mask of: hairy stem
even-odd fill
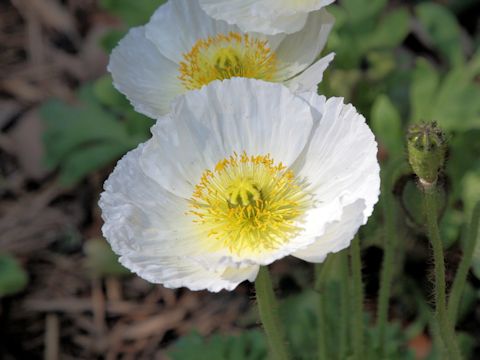
[[[348,251],[345,250],[338,253],[340,260],[340,274],[341,288],[340,309],[341,309],[339,329],[339,342],[338,359],[342,360],[343,359],[347,358],[348,347],[348,343],[349,313],[349,272],[348,255]]]
[[[315,268],[316,272],[315,290],[318,292],[317,309],[318,332],[317,330],[318,338],[317,336],[318,343],[318,360],[324,360],[328,359],[327,343],[326,334],[327,328],[326,324],[325,307],[326,299],[325,282],[329,271],[331,267],[332,256],[331,254],[323,264],[316,264]]]
[[[384,187],[382,193],[384,197],[383,206],[383,211],[385,223],[384,246],[384,254],[381,273],[378,307],[377,317],[378,339],[378,345],[382,356],[386,356],[385,352],[386,336],[386,330],[388,319],[388,315],[389,303],[391,295],[391,290],[394,271],[394,263],[395,251],[397,243],[397,235],[395,227],[395,205],[393,195],[391,191],[391,183],[388,178],[384,182]]]
[[[432,187],[428,186],[424,186],[423,194],[424,198],[424,205],[426,213],[428,234],[433,248],[435,280],[435,303],[436,307],[435,312],[439,327],[440,334],[449,355],[449,359],[454,360],[461,359],[461,354],[456,341],[454,329],[451,324],[447,313],[446,300],[445,269],[443,248],[443,244],[440,235],[437,220],[437,199],[434,184]]]
[[[354,358],[360,360],[364,360],[364,333],[363,310],[363,288],[361,270],[361,259],[359,239],[357,235],[352,242],[350,250],[351,258],[351,266],[353,286],[352,285],[353,291],[352,297],[353,305],[353,319],[352,334],[354,354]]]
[[[287,360],[290,358],[287,346],[284,329],[280,321],[278,314],[278,305],[276,300],[268,267],[261,266],[255,283],[256,295],[260,316],[267,338],[271,354],[273,359],[283,360]]]

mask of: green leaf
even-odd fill
[[[431,2],[427,2],[416,5],[415,12],[420,22],[424,27],[428,35],[433,46],[437,48],[445,58],[449,61],[451,65],[458,66],[464,64],[464,57],[462,51],[461,44],[460,27],[455,17],[448,9],[441,5]]]
[[[397,110],[386,95],[381,95],[374,102],[371,113],[371,124],[373,131],[381,143],[388,151],[393,156],[401,156],[403,153],[403,135],[401,118]]]
[[[394,71],[397,65],[396,60],[393,54],[389,51],[382,51],[371,51],[367,54],[368,66],[367,75],[369,80],[384,81],[387,76],[393,71]],[[382,92],[378,93],[382,95]]]
[[[92,86],[84,86],[79,93],[80,105],[70,105],[58,100],[50,100],[43,105],[40,111],[46,125],[46,130],[44,134],[44,142],[46,150],[46,164],[50,167],[60,167],[60,177],[63,185],[72,185],[90,172],[102,167],[117,158],[139,143],[143,138],[129,135],[126,125],[120,121],[115,113],[110,112],[98,102]],[[109,97],[107,100],[113,102]]]
[[[84,148],[82,147],[71,152],[69,154],[62,162],[60,176],[59,180],[62,185],[67,186],[71,185],[75,183],[86,175],[110,164],[114,160],[119,158],[130,148],[128,148],[121,144],[111,143],[96,143]]]
[[[439,75],[432,65],[426,60],[422,59],[418,59],[414,70],[410,94],[411,106],[411,122],[418,122],[426,120],[432,120],[432,111],[433,113],[432,104],[434,103],[439,83]]]
[[[23,290],[27,286],[28,280],[28,275],[23,269],[14,257],[6,254],[0,254],[0,298],[4,296],[12,295]]]
[[[115,89],[111,75],[107,74],[95,81],[93,85],[93,93],[98,101],[103,105],[107,106],[117,111],[123,111],[131,109],[131,106],[126,99],[125,96]]]
[[[86,242],[84,246],[84,251],[87,257],[86,260],[86,264],[89,270],[96,276],[122,276],[132,274],[129,270],[123,267],[118,261],[118,257],[112,250],[110,246],[105,239],[98,238],[96,239],[91,239]]]
[[[366,0],[348,0],[342,2],[342,7],[338,6],[333,6],[329,8],[338,20],[336,25],[329,39],[329,49],[337,53],[335,65],[343,69],[356,69],[362,59],[372,50],[380,50],[389,49],[398,45],[403,41],[407,34],[409,29],[409,12],[404,8],[398,8],[384,15],[380,14],[386,5],[386,0],[364,1]]]
[[[188,360],[192,359],[205,360],[264,360],[267,356],[266,343],[263,333],[257,330],[243,332],[243,333],[237,336],[215,335],[208,339],[204,339],[195,332],[182,338],[177,342],[169,353],[172,360]]]
[[[121,18],[129,27],[136,26],[146,23],[155,10],[157,8],[165,2],[165,0],[100,0],[100,6]]]
[[[123,126],[111,115],[104,111],[100,108],[91,104],[84,104],[77,107],[68,105],[58,100],[51,100],[41,107],[41,114],[47,125],[47,130],[45,134],[45,143],[47,147],[48,158],[47,158],[49,166],[57,166],[72,151],[83,144],[106,140],[127,144],[129,140]]]
[[[140,142],[147,139],[149,135],[149,129],[153,124],[153,120],[133,110],[132,106],[125,96],[114,88],[112,78],[110,75],[106,75],[94,82],[93,91],[96,97],[101,104],[108,107],[113,112],[125,118],[125,124],[127,132],[133,136],[138,137]]]
[[[473,64],[466,68],[462,67],[453,70],[446,75],[439,90],[435,101],[430,105],[432,108],[432,117],[446,130],[458,130],[463,131],[475,128],[480,129],[480,103],[478,100],[480,97],[480,85],[476,83],[474,79],[477,73],[473,71]]]
[[[384,17],[383,18],[375,30],[364,42],[365,49],[382,48],[386,47],[389,48],[397,46],[403,42],[409,31],[409,21],[410,17],[408,11],[402,8],[391,12]]]
[[[413,77],[411,92],[411,104],[412,108],[411,119],[414,123],[423,120],[435,120],[445,130],[450,130],[465,131],[471,129],[480,129],[480,103],[478,99],[480,96],[480,85],[474,80],[480,73],[480,50],[473,59],[464,67],[458,67],[447,73],[441,82],[438,72],[425,60],[419,58]]]
[[[371,20],[372,17],[378,16],[380,12],[384,9],[387,3],[387,0],[343,0],[342,4],[349,16],[351,22],[362,22],[366,20]]]

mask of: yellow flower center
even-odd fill
[[[238,33],[231,32],[227,35],[221,34],[205,39],[201,39],[197,41],[189,52],[183,55],[184,60],[180,64],[179,70],[180,74],[179,78],[186,89],[191,90],[200,88],[215,80],[222,80],[234,77],[242,77],[260,79],[273,82],[277,66],[276,56],[267,45],[267,41],[256,39],[247,34],[242,35]]]
[[[198,225],[201,231],[210,240],[209,245],[217,249],[226,247],[233,253],[240,255],[252,254],[276,248],[298,234],[301,230],[302,216],[312,203],[311,195],[305,191],[306,185],[298,180],[291,170],[286,169],[281,163],[275,164],[270,155],[262,156],[249,156],[245,153],[239,156],[235,154],[218,162],[213,171],[207,170],[203,173],[200,183],[196,187],[190,202],[191,209],[190,214],[194,214],[194,220]]]

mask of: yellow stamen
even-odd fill
[[[215,80],[222,80],[234,77],[242,77],[260,79],[273,82],[276,71],[277,63],[275,55],[268,46],[266,41],[256,39],[247,34],[242,35],[238,33],[231,32],[228,34],[219,34],[213,37],[198,40],[189,52],[183,55],[184,60],[180,64],[180,74],[179,78],[182,82],[185,88],[189,90],[200,88]]]
[[[299,182],[291,170],[286,169],[281,163],[275,164],[270,155],[248,156],[245,152],[240,155],[235,154],[218,162],[213,171],[206,170],[203,174],[199,183],[196,187],[190,202],[192,215],[200,230],[209,240],[209,244],[214,248],[227,248],[233,253],[238,255],[255,253],[276,248],[298,234],[302,230],[301,226],[302,216],[312,203],[311,197],[305,190],[305,184]]]

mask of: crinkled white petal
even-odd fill
[[[372,212],[374,204],[378,201],[380,186],[379,165],[377,159],[377,145],[373,135],[362,116],[358,114],[353,106],[343,104],[343,99],[339,98],[326,99],[312,92],[300,95],[311,104],[316,122],[311,139],[304,152],[292,167],[299,177],[308,179],[311,191],[315,194],[316,204],[314,208],[307,212],[303,233],[298,237],[313,240],[310,245],[293,253],[293,255],[308,261],[322,262],[328,253],[339,251],[347,247],[359,227],[365,223]]]
[[[301,31],[288,35],[280,44],[276,50],[276,55],[279,62],[279,75],[281,79],[288,79],[302,72],[316,60],[327,42],[328,36],[334,24],[334,18],[325,10],[321,10],[310,14],[307,22],[305,26]],[[321,78],[317,81],[320,82]]]
[[[127,97],[137,111],[155,119],[168,112],[173,98],[184,91],[182,86],[176,74],[178,66],[160,53],[152,42],[145,37],[145,27],[132,28],[112,52],[108,68],[112,75],[115,87]]]
[[[310,141],[304,152],[293,166],[295,173],[302,178],[308,179],[318,204],[306,226],[306,235],[321,233],[324,229],[324,224],[316,220],[320,215],[329,222],[339,220],[344,207],[360,199],[364,199],[365,205],[362,224],[366,223],[373,210],[373,206],[378,200],[380,189],[379,165],[377,159],[377,144],[373,134],[365,122],[364,117],[357,113],[353,106],[344,104],[342,98],[332,98],[327,100],[323,97],[311,93],[307,93],[302,96],[317,109],[313,113],[317,122]]]
[[[139,159],[146,147],[142,144],[136,149],[128,153],[117,165],[114,171],[106,182],[101,196],[100,205],[104,222],[103,233],[115,252],[120,255],[120,263],[150,282],[160,283],[169,288],[186,287],[195,290],[207,289],[215,292],[224,289],[231,290],[244,280],[254,280],[258,271],[258,265],[229,267],[220,265],[214,270],[206,268],[196,258],[198,252],[202,250],[194,229],[194,225],[185,214],[188,209],[187,201],[170,193],[146,175],[139,166]]]
[[[121,160],[106,183],[100,202],[105,222],[103,232],[124,265],[147,280],[170,287],[184,286],[194,290],[206,289],[213,291],[232,289],[242,281],[255,279],[260,265],[266,265],[280,258],[292,254],[308,261],[321,262],[329,252],[339,251],[348,245],[359,226],[365,223],[378,199],[380,178],[375,140],[365,121],[351,105],[344,105],[341,98],[327,99],[312,92],[296,96],[283,85],[249,79],[235,78],[227,81],[216,81],[197,91],[192,91],[176,100],[171,113],[160,120],[152,129],[153,137]],[[282,162],[308,184],[307,191],[315,198],[314,206],[301,218],[304,231],[275,249],[238,255],[227,248],[220,249],[194,222],[194,215],[188,213],[189,205],[188,201],[205,170],[211,170],[218,161],[244,151],[250,155],[270,155],[276,163]]]
[[[240,154],[245,151],[249,155],[270,155],[276,161],[288,166],[293,163],[303,150],[310,135],[313,122],[310,106],[302,99],[294,95],[285,87],[281,85],[252,79],[235,78],[224,81],[215,81],[199,90],[191,91],[176,100],[172,107],[172,113],[152,127],[153,139],[148,143],[140,161],[144,171],[168,190],[181,197],[190,198],[204,171],[213,169],[217,162],[236,153]]]
[[[217,271],[207,269],[191,259],[187,258],[156,255],[143,254],[135,256],[122,256],[118,259],[123,265],[149,282],[161,284],[168,288],[175,288],[186,287],[193,291],[206,290],[213,292],[218,292],[222,290],[233,290],[242,282],[246,280],[253,282],[258,274],[259,266],[255,265],[238,268],[232,267]]]
[[[324,72],[334,57],[335,53],[330,53],[330,54],[322,58],[316,62],[299,75],[288,81],[284,84],[289,87],[291,91],[296,93],[311,92],[316,92],[318,84],[322,81]]]
[[[338,252],[348,247],[351,241],[364,221],[364,217],[363,213],[365,208],[365,202],[362,198],[346,206],[342,209],[342,213],[340,219],[327,224],[324,232],[321,236],[315,237],[315,241],[310,245],[303,249],[296,251],[292,255],[306,261],[317,263],[323,262],[328,254]]]
[[[223,20],[230,24],[239,26],[243,31],[250,32],[257,32],[272,35],[280,33],[293,33],[301,30],[305,25],[309,13],[322,8],[332,3],[335,0],[305,0],[301,1],[295,0],[200,0],[200,4],[207,14],[218,20]]]

